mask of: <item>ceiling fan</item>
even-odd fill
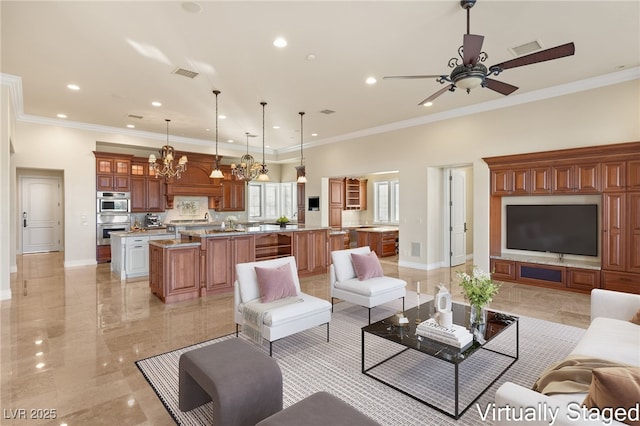
[[[450,83],[418,104],[424,105],[429,103],[447,91],[453,92],[457,88],[465,89],[469,94],[472,88],[485,87],[505,95],[513,93],[518,87],[488,77],[499,75],[503,70],[561,58],[573,55],[575,51],[574,43],[572,42],[523,56],[488,67],[482,64],[489,56],[481,50],[484,36],[480,35],[470,34],[470,10],[475,4],[477,0],[460,0],[461,7],[467,11],[467,32],[463,37],[463,45],[458,48],[459,58],[455,57],[449,60],[448,66],[453,69],[449,75],[419,75],[397,76],[386,76],[382,79],[411,79],[434,78],[441,84]]]

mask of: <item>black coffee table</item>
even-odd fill
[[[418,319],[426,320],[434,313],[433,300],[403,313],[410,321],[405,325],[399,325],[393,316],[369,325],[362,328],[362,373],[451,417],[457,419],[518,360],[519,353],[519,322],[517,317],[487,310],[487,323],[474,334],[474,342],[464,350],[415,334]],[[464,326],[469,330],[470,307],[459,303],[452,303],[453,323]],[[377,357],[369,367],[366,363],[365,337],[369,345],[377,345],[373,355]],[[444,394],[454,394],[452,398]]]

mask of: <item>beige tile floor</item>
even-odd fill
[[[233,332],[232,294],[166,305],[150,293],[147,279],[121,281],[110,274],[109,264],[65,269],[61,252],[18,256],[18,273],[11,275],[12,299],[0,302],[0,403],[2,411],[1,424],[100,425],[170,425],[174,423],[135,365],[133,361]],[[505,283],[490,307],[518,314],[581,327],[589,325],[589,295]],[[462,300],[454,269],[470,269],[471,265],[427,271],[398,267],[396,258],[385,258],[383,262],[385,274],[404,278],[414,291],[419,280],[422,293],[433,294],[436,286],[441,283],[447,286],[456,300]],[[328,275],[302,279],[302,287],[307,293],[329,299]],[[55,419],[35,421],[30,415],[52,415],[55,409]],[[11,419],[24,414],[28,419]]]

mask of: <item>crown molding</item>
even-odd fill
[[[303,144],[304,148],[318,147],[339,142],[408,128],[451,119],[543,100],[630,81],[640,79],[640,66],[587,79],[516,95],[506,96],[499,99],[414,118],[356,131]],[[24,114],[24,109],[22,91],[22,78],[6,74],[0,74],[3,86],[8,84],[17,121],[47,125],[52,125],[77,129],[163,141],[167,139],[165,134],[161,134],[58,119],[28,115]],[[210,146],[212,141],[176,136],[170,138],[175,142],[205,146]],[[265,152],[276,158],[280,155],[299,151],[300,145],[293,145],[279,150],[267,148]],[[237,144],[219,142],[224,148],[234,152],[245,153],[245,148]],[[259,150],[252,149],[256,154]]]

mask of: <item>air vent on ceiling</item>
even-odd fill
[[[129,114],[128,117],[130,118],[139,119],[143,119],[143,116],[133,114]]]
[[[327,115],[335,113],[337,111],[335,111],[328,109],[323,109],[325,110],[321,110],[320,113],[327,114]]]
[[[508,49],[516,57],[529,54],[542,49],[543,47],[541,43],[537,40],[530,42],[514,47]]]
[[[193,79],[194,78],[200,74],[197,72],[178,67],[173,72],[173,74],[181,75],[182,76]]]

